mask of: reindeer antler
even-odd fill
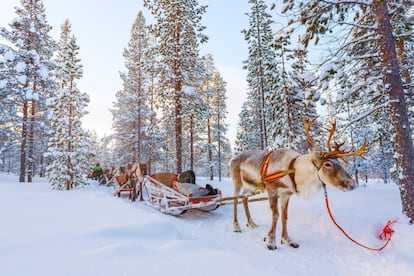
[[[366,158],[363,155],[368,151],[367,147],[367,143],[366,138],[364,138],[364,142],[359,148],[359,149],[353,152],[351,151],[340,150],[339,147],[340,147],[346,143],[344,142],[340,144],[334,143],[336,144],[333,151],[328,152],[328,156],[346,157],[353,156],[359,156],[364,159]]]
[[[355,156],[359,156],[364,159],[364,155],[367,151],[367,142],[365,137],[364,142],[356,151],[349,150],[351,151],[342,150],[339,148],[345,144],[345,142],[340,143],[334,142],[335,144],[332,149],[331,141],[336,129],[336,122],[332,122],[332,126],[330,129],[324,128],[329,132],[327,141],[326,146],[329,152],[322,151],[313,141],[310,137],[309,133],[310,127],[317,118],[313,118],[312,120],[308,121],[303,119],[304,126],[305,125],[307,141],[312,147],[316,149],[322,154],[323,154],[324,158],[334,157],[338,157],[346,163],[348,162],[344,157]]]
[[[312,147],[317,150],[321,153],[323,153],[323,151],[315,144],[310,136],[309,131],[311,126],[317,118],[318,117],[316,117],[308,121],[305,119],[302,120],[304,124],[306,132],[306,137],[307,141],[311,147]]]

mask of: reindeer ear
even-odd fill
[[[321,154],[317,152],[311,152],[311,162],[314,164],[316,168],[320,168],[323,162],[323,158],[322,154]]]

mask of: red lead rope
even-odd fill
[[[393,223],[394,223],[398,220],[396,219],[392,220],[388,220],[387,224],[384,227],[381,232],[378,236],[378,238],[382,240],[386,240],[385,244],[381,247],[377,248],[372,248],[360,243],[348,235],[345,231],[335,220],[331,212],[329,205],[326,189],[325,185],[324,184],[326,206],[329,214],[332,221],[345,236],[350,240],[356,244],[366,249],[376,251],[380,251],[384,249],[389,243],[391,239],[391,237],[394,232],[394,231],[391,227]]]

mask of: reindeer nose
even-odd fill
[[[343,187],[347,189],[348,190],[352,190],[358,186],[356,182],[352,179],[346,179],[345,181],[344,179],[343,186]]]

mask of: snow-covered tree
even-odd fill
[[[203,68],[198,86],[200,87],[198,108],[194,109],[195,119],[194,144],[196,145],[195,164],[197,165],[195,171],[199,174],[208,176],[212,181],[216,175],[220,178],[224,172],[228,175],[227,161],[231,150],[229,141],[225,136],[227,131],[227,127],[224,121],[227,115],[226,101],[226,84],[214,64],[213,56],[210,53],[202,57],[203,64]]]
[[[145,23],[145,18],[140,10],[131,29],[131,37],[127,47],[124,50],[125,66],[127,71],[120,74],[123,82],[123,89],[119,91],[116,95],[117,100],[111,110],[113,117],[113,129],[115,130],[116,146],[116,151],[121,163],[126,164],[131,163],[137,160],[147,160],[152,151],[153,147],[150,136],[151,122],[156,115],[150,105],[152,81],[150,68],[148,68],[148,64],[153,64],[150,61],[154,53],[151,52],[150,43],[151,36]]]
[[[228,127],[225,121],[227,117],[227,106],[226,102],[227,98],[226,92],[226,83],[219,72],[217,70],[213,77],[213,87],[212,85],[213,96],[210,105],[211,109],[212,137],[212,141],[214,145],[214,150],[213,154],[215,162],[213,162],[213,170],[218,177],[221,182],[221,176],[230,176],[228,162],[231,158],[231,147],[230,142],[226,136]]]
[[[48,151],[46,155],[50,160],[46,175],[53,189],[63,190],[64,189],[68,190],[80,185],[87,184],[85,176],[90,168],[89,161],[92,154],[90,148],[89,138],[86,131],[82,129],[81,119],[86,113],[85,109],[89,101],[89,96],[78,89],[75,81],[82,77],[83,72],[79,57],[79,47],[76,43],[76,38],[71,33],[71,25],[67,19],[61,27],[61,34],[58,46],[58,52],[56,60],[57,64],[57,72],[56,76],[59,83],[59,89],[54,97],[51,97],[48,102],[48,106],[50,111],[49,116],[51,127],[49,138]]]
[[[300,42],[292,48],[292,57],[291,68],[288,73],[289,83],[290,83],[288,91],[288,101],[290,101],[290,114],[286,116],[291,119],[289,133],[291,142],[290,147],[302,153],[306,153],[309,145],[304,134],[303,119],[309,120],[313,118],[317,117],[316,104],[319,101],[320,95],[316,88],[316,82],[317,78],[310,68],[308,60],[308,52]]]
[[[0,27],[0,35],[10,43],[10,47],[7,51],[7,56],[13,56],[13,62],[8,65],[15,65],[14,69],[10,69],[12,73],[7,75],[7,85],[12,87],[11,93],[14,100],[15,100],[14,107],[17,113],[21,117],[18,121],[20,126],[14,125],[21,132],[20,145],[20,173],[19,182],[31,181],[37,167],[41,167],[42,154],[45,150],[46,144],[43,138],[47,137],[44,132],[47,125],[45,114],[46,107],[45,102],[53,87],[53,84],[50,79],[49,72],[53,67],[50,61],[54,51],[55,44],[49,35],[51,28],[46,19],[45,10],[42,1],[38,0],[21,0],[21,7],[16,7],[16,13],[18,16],[10,25],[11,31]]]
[[[201,16],[206,11],[206,6],[199,6],[198,1],[192,0],[175,1],[161,0],[157,1],[153,0],[144,0],[144,5],[151,11],[154,16],[156,21],[152,28],[156,37],[159,40],[158,51],[160,58],[159,62],[163,64],[161,75],[159,81],[159,86],[163,89],[161,102],[168,102],[171,108],[164,110],[170,112],[163,115],[174,119],[174,142],[176,167],[176,171],[180,173],[183,168],[183,147],[182,143],[183,135],[183,97],[184,95],[183,88],[188,87],[194,87],[194,78],[195,70],[198,58],[198,50],[199,44],[204,42],[208,39],[202,32],[204,28],[201,24]]]
[[[260,148],[260,137],[257,133],[257,122],[254,118],[253,114],[257,108],[257,101],[252,99],[248,96],[246,101],[243,103],[239,117],[235,142],[235,146],[234,150],[236,154],[246,151]]]
[[[300,41],[293,45],[292,41],[294,36],[291,29],[290,31],[281,30],[276,33],[274,44],[278,66],[273,68],[274,80],[272,84],[272,89],[267,98],[270,107],[272,119],[269,125],[269,135],[272,139],[271,142],[272,148],[289,147],[305,154],[309,146],[305,138],[304,132],[303,119],[309,120],[317,116],[316,108],[316,104],[319,99],[319,94],[316,89],[316,82],[317,78],[311,69],[308,60],[308,52]]]
[[[252,99],[256,99],[258,103],[256,110],[252,111],[253,119],[257,122],[257,126],[260,130],[260,143],[259,148],[264,149],[268,147],[269,142],[267,130],[271,122],[271,112],[269,104],[267,100],[272,89],[272,84],[275,83],[274,77],[274,73],[276,58],[275,51],[273,46],[274,42],[273,32],[271,28],[272,21],[271,16],[267,11],[267,6],[263,0],[248,0],[251,7],[250,13],[246,14],[249,16],[249,28],[242,31],[248,44],[249,52],[248,60],[244,61],[244,67],[248,72],[247,76],[248,92]]]
[[[388,112],[394,148],[397,176],[401,193],[402,211],[414,222],[414,168],[414,150],[407,103],[407,97],[404,90],[399,57],[397,50],[396,35],[401,36],[401,31],[406,35],[412,36],[412,17],[408,16],[407,10],[412,6],[412,1],[382,1],[376,0],[369,2],[364,1],[360,2],[350,1],[323,2],[315,0],[297,1],[287,0],[282,8],[283,12],[291,12],[295,18],[291,23],[300,22],[305,28],[305,34],[301,37],[304,45],[308,46],[310,41],[319,42],[321,37],[327,38],[326,33],[331,32],[343,32],[340,37],[351,38],[343,41],[336,41],[330,45],[340,46],[332,52],[337,53],[340,48],[350,49],[354,47],[353,54],[357,49],[365,51],[364,64],[374,68],[373,72],[379,72],[377,79],[383,85],[374,94],[384,101],[376,101],[374,110],[381,110]],[[359,113],[352,122],[360,118],[366,118],[367,113],[363,114]],[[366,90],[360,90],[358,98],[364,98]],[[361,34],[358,36],[352,36],[351,32]],[[405,22],[403,28],[401,22]],[[374,81],[372,85],[378,85]]]
[[[18,151],[19,141],[19,134],[16,128],[16,123],[22,121],[18,113],[19,110],[16,105],[17,100],[16,97],[19,93],[17,80],[14,76],[18,73],[16,72],[17,58],[14,53],[13,49],[5,45],[0,45],[0,123],[0,170],[11,172],[18,173],[17,169],[19,166]]]

